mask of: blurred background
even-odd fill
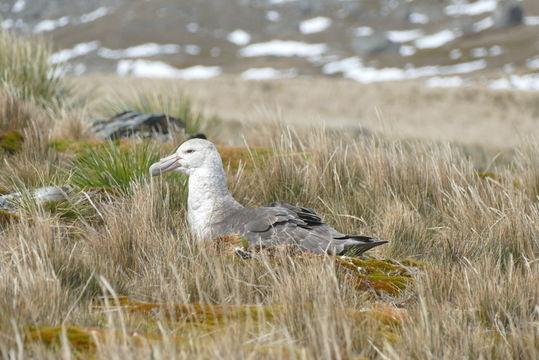
[[[1,0],[0,5],[0,26],[20,33],[38,35],[50,40],[53,46],[52,63],[65,63],[64,72],[77,75],[100,73],[131,76],[195,79],[216,77],[222,74],[235,74],[244,79],[265,79],[316,76],[347,78],[363,83],[413,79],[419,79],[434,87],[455,87],[470,84],[479,84],[498,89],[539,90],[539,0],[229,0]]]

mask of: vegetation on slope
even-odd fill
[[[18,214],[0,212],[0,354],[6,358],[18,353],[23,358],[227,358],[310,359],[387,358],[511,358],[534,359],[538,357],[539,239],[539,174],[536,164],[537,145],[517,148],[502,161],[482,149],[415,141],[388,141],[382,137],[329,136],[325,131],[300,132],[274,127],[271,136],[253,135],[245,140],[265,147],[260,150],[221,147],[228,171],[230,188],[237,200],[254,207],[279,199],[317,209],[326,220],[345,232],[370,234],[391,241],[360,259],[299,254],[282,249],[243,259],[219,247],[197,242],[190,236],[185,220],[185,177],[171,173],[150,181],[146,167],[159,156],[170,153],[177,144],[130,141],[106,143],[92,141],[78,126],[66,126],[66,118],[78,125],[80,118],[64,108],[48,107],[43,112],[41,99],[11,96],[0,96],[0,109],[11,107],[25,110],[11,112],[10,121],[2,121],[2,132],[21,131],[24,141],[16,151],[0,153],[0,192],[29,191],[37,186],[56,184],[71,186],[73,198],[63,204],[38,203],[28,198]]]

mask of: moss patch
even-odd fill
[[[249,321],[250,324],[259,324],[271,322],[275,317],[285,314],[285,305],[218,305],[202,303],[185,304],[181,303],[154,303],[135,301],[125,296],[113,299],[106,299],[105,304],[101,303],[95,307],[98,311],[123,310],[153,319],[168,320],[173,321],[169,325],[179,326],[187,324],[203,325],[202,329],[211,330],[221,327],[232,322],[244,322]],[[348,308],[344,309],[345,315],[361,321],[375,322],[378,327],[388,331],[386,326],[399,327],[409,318],[407,310],[395,307],[393,304],[377,303],[369,307],[360,309]],[[306,308],[313,304],[305,304]]]
[[[0,149],[9,154],[14,154],[22,149],[22,145],[24,141],[24,138],[21,132],[16,130],[11,130],[0,135]]]
[[[29,325],[25,331],[26,337],[26,342],[39,342],[52,347],[61,345],[63,341],[67,340],[72,349],[81,352],[95,351],[97,344],[109,341],[121,341],[124,339],[136,345],[143,345],[153,341],[162,341],[164,337],[162,335],[150,333],[132,332],[122,333],[120,330],[71,326],[55,326]],[[186,339],[182,337],[176,336],[167,336],[167,341],[182,342]]]
[[[120,297],[117,302],[111,299],[111,303],[116,303],[116,306],[97,306],[101,309],[120,308],[131,312],[183,322],[202,323],[209,325],[223,325],[225,321],[236,320],[244,321],[248,319],[253,320],[263,319],[268,320],[274,317],[275,312],[279,310],[281,306],[236,305],[216,305],[201,303],[188,304],[174,303],[151,303],[134,301],[126,297]]]
[[[395,296],[408,287],[413,284],[413,280],[410,268],[390,260],[380,260],[372,258],[365,259],[341,257],[335,257],[335,261],[338,268],[345,276],[347,280],[352,282],[357,289],[364,291],[370,290],[379,295],[383,293],[389,294]]]
[[[0,210],[0,225],[9,223],[14,221],[18,221],[20,220],[20,216],[17,215],[4,210]]]
[[[286,305],[216,305],[200,303],[189,304],[175,303],[151,303],[132,300],[128,297],[102,298],[94,308],[99,311],[108,312],[126,311],[129,317],[134,316],[137,320],[139,331],[125,331],[95,327],[30,325],[25,329],[26,343],[39,342],[51,347],[58,347],[66,340],[72,349],[84,355],[95,351],[98,344],[108,342],[126,342],[136,345],[144,345],[154,342],[173,342],[180,345],[204,339],[200,346],[211,344],[212,335],[220,331],[225,331],[235,324],[240,324],[245,329],[253,329],[267,325],[271,327],[274,320],[286,315]],[[343,315],[362,324],[368,324],[369,329],[376,329],[376,337],[391,341],[396,338],[398,328],[408,321],[408,312],[389,304],[371,304],[371,307],[361,309],[345,308]],[[304,349],[287,346],[278,349],[272,346],[255,346],[243,344],[246,349],[262,354],[282,353],[287,354],[302,354]],[[176,334],[181,332],[182,336],[172,335],[163,336],[158,323],[164,324]],[[308,307],[313,304],[304,304]]]

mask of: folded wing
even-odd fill
[[[314,210],[308,208],[295,206],[281,201],[277,201],[256,209],[242,208],[215,226],[220,234],[239,233],[249,241],[250,246],[261,246],[266,247],[284,244],[294,244],[304,251],[316,253],[326,253],[340,255],[345,253],[357,256],[374,247],[387,243],[387,241],[364,236],[348,235],[343,234],[326,224],[322,220]]]

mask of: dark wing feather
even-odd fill
[[[350,253],[358,255],[376,246],[386,243],[386,241],[363,236],[347,235],[341,233],[324,223],[314,210],[308,208],[295,206],[278,200],[264,207],[253,209],[239,209],[233,212],[218,224],[214,224],[214,233],[221,235],[233,233],[237,233],[245,237],[249,242],[251,246],[272,246],[284,244],[294,244],[304,251],[319,253],[341,254]]]
[[[323,223],[322,220],[314,210],[308,208],[295,206],[285,202],[281,201],[275,201],[265,206],[268,207],[277,207],[284,208],[291,211],[295,213],[297,217],[304,221],[309,225],[318,225]]]

